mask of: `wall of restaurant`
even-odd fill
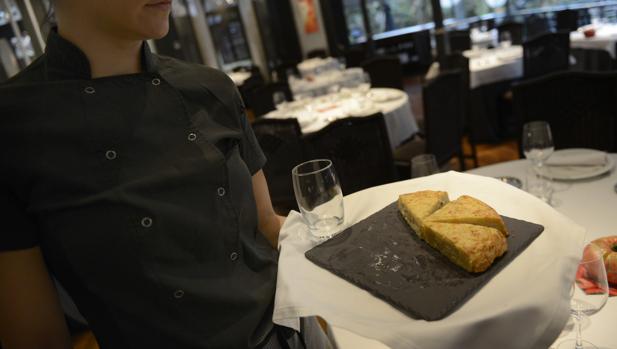
[[[245,31],[246,38],[249,46],[253,63],[259,67],[264,75],[267,71],[267,66],[265,54],[260,34],[252,1],[239,1],[238,3],[240,14],[241,15]]]
[[[290,0],[294,14],[297,29],[300,43],[304,57],[310,51],[317,49],[328,49],[327,41],[324,23],[321,11],[320,1],[329,1],[327,0],[312,0],[318,26],[316,32],[308,33],[306,31],[301,4],[305,0]]]

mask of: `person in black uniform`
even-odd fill
[[[50,274],[64,286],[88,322],[102,349],[145,348],[275,348],[307,342],[297,334],[277,328],[272,322],[277,265],[277,239],[283,218],[274,214],[262,168],[266,160],[245,117],[244,106],[232,81],[220,71],[152,54],[144,39],[160,38],[167,34],[171,0],[55,0],[58,28],[51,31],[44,55],[0,88],[0,205],[3,223],[0,234],[0,341],[4,349],[25,348],[70,348],[70,339]]]

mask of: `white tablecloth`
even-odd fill
[[[340,63],[334,58],[330,57],[322,58],[317,57],[309,59],[303,61],[298,64],[297,67],[302,76],[305,77],[319,74],[325,71],[332,70],[342,70]]]
[[[418,127],[412,112],[407,94],[401,90],[386,88],[372,88],[368,94],[363,95],[349,91],[337,94],[324,96],[303,101],[289,103],[288,108],[282,108],[268,113],[263,117],[270,118],[285,118],[294,117],[298,118],[303,133],[311,133],[319,130],[335,120],[351,116],[367,116],[380,111],[384,114],[385,121],[392,149],[399,145],[418,131]]]
[[[523,76],[523,48],[519,45],[515,45],[508,47],[499,47],[491,49],[476,49],[464,51],[464,55],[469,58],[470,84],[471,89],[484,85],[506,80],[510,80],[519,78]],[[427,73],[426,78],[431,79],[437,76],[440,68],[438,62],[434,62]]]
[[[360,68],[349,68],[351,69],[339,70],[328,70],[324,72],[299,79],[293,76],[290,77],[288,81],[290,88],[295,98],[298,99],[299,95],[318,96],[324,95],[330,93],[332,88],[355,87],[363,82],[363,70]]]
[[[493,207],[501,214],[542,224],[546,229],[530,246],[456,311],[442,320],[430,322],[412,319],[374,296],[306,260],[304,252],[317,244],[306,237],[308,232],[298,213],[292,211],[281,232],[277,293],[273,318],[276,323],[294,327],[299,316],[321,315],[335,328],[342,328],[382,342],[390,347],[403,349],[458,348],[546,348],[559,334],[569,315],[568,293],[582,248],[584,230],[546,204],[522,191],[496,180],[478,176],[450,172],[428,177],[394,183],[357,192],[344,198],[346,226],[354,224],[396,200],[399,194],[425,189],[446,190],[452,199],[464,194],[476,196]],[[339,342],[339,348],[372,348],[376,341],[358,342],[353,346],[344,346]]]
[[[617,42],[617,24],[604,24],[595,26],[596,32],[594,37],[586,38],[582,32],[583,28],[575,32],[571,32],[570,36],[571,48],[596,49],[604,50],[608,51],[613,59],[617,58],[615,50],[615,46]]]
[[[611,173],[595,178],[570,182],[559,182],[555,183],[554,208],[585,228],[587,232],[585,239],[587,242],[606,235],[617,235],[617,193],[614,192],[613,187],[617,182],[617,172],[614,168]],[[583,326],[583,338],[592,342],[602,349],[610,349],[617,348],[617,338],[614,333],[615,325],[617,321],[617,297],[611,297],[600,312],[591,316]],[[339,327],[333,327],[332,332],[340,349],[382,349],[387,347],[380,342],[362,337]],[[488,176],[514,176],[524,181],[526,169],[528,165],[527,160],[518,160],[480,168],[469,171],[473,173]],[[555,348],[562,340],[576,337],[570,322],[551,347]],[[612,154],[613,159],[617,162],[617,154]]]
[[[234,82],[236,86],[240,86],[251,76],[251,72],[238,71],[240,72],[228,72],[227,74],[232,80]]]

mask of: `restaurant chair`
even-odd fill
[[[540,35],[551,32],[551,28],[548,19],[544,15],[536,14],[531,14],[533,15],[526,16],[524,20],[525,28],[525,34],[526,40],[532,39]]]
[[[308,59],[315,58],[324,58],[328,57],[327,51],[324,49],[316,49],[312,50],[307,53],[307,57]]]
[[[523,41],[523,25],[520,23],[511,21],[507,21],[502,23],[497,26],[498,34],[498,40],[503,42],[503,36],[505,32],[509,33],[512,46],[513,45],[522,45]]]
[[[422,93],[424,108],[424,114],[426,134],[426,152],[434,154],[440,167],[454,157],[457,157],[462,171],[466,170],[462,148],[462,139],[464,126],[465,106],[463,80],[463,74],[459,71],[443,71],[435,78],[427,82],[423,87]]]
[[[515,115],[520,122],[520,128],[526,122],[538,120],[547,121],[551,127],[555,149],[572,148],[590,148],[612,152],[617,152],[617,73],[613,72],[600,73],[590,72],[574,72],[570,71],[556,73],[530,80],[521,82],[513,86],[513,102]]]
[[[565,10],[559,11],[555,13],[556,21],[556,27],[557,31],[566,31],[570,32],[575,31],[579,28],[579,14],[578,10],[567,9]]]
[[[415,61],[422,67],[428,68],[432,64],[433,60],[432,48],[431,43],[431,37],[430,30],[420,30],[422,31],[415,32],[412,37],[413,47],[413,56],[415,57]]]
[[[256,117],[262,116],[276,109],[273,99],[274,92],[284,92],[287,101],[292,101],[292,94],[288,84],[284,82],[277,82],[275,83],[271,83],[261,86],[255,88],[246,92],[245,101],[247,108],[251,109]]]
[[[366,60],[367,56],[366,49],[363,44],[358,44],[347,48],[344,53],[346,68],[356,67],[360,67],[361,63]]]
[[[377,57],[364,61],[361,65],[362,69],[369,74],[371,81],[371,87],[396,88],[394,89],[404,90],[402,76],[402,69],[400,59],[396,56],[380,56],[382,57]]]
[[[451,30],[447,32],[447,35],[450,48],[450,52],[462,52],[471,49],[471,39],[470,32],[467,28],[466,30]]]
[[[272,203],[278,213],[285,214],[292,210],[297,210],[297,206],[294,194],[291,172],[295,166],[305,161],[305,152],[300,125],[295,117],[286,119],[264,119],[256,120],[252,125],[253,130],[262,150],[266,156],[267,160],[263,170],[268,182],[268,186]]]
[[[463,100],[463,115],[462,120],[463,134],[467,134],[471,149],[471,155],[464,154],[464,159],[470,159],[473,161],[474,167],[478,167],[477,150],[474,131],[477,129],[476,124],[480,122],[480,121],[473,117],[471,105],[469,59],[461,53],[453,53],[446,56],[444,60],[444,65],[443,72],[452,71],[457,71],[461,73],[461,88],[460,92]]]
[[[613,70],[613,61],[608,51],[601,49],[591,49],[571,48],[570,51],[573,58],[574,56],[575,63],[569,69],[576,71],[609,71]]]
[[[343,193],[347,195],[357,191],[398,180],[392,158],[392,152],[383,114],[379,113],[370,116],[350,117],[337,120],[318,131],[305,136],[309,158],[326,158],[332,161],[340,181]]]
[[[570,36],[569,32],[560,32],[556,33],[547,33],[536,37],[523,43],[523,63],[524,77],[525,79],[536,77],[557,71],[568,70],[570,65]]]

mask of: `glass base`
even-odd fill
[[[557,349],[598,349],[598,347],[591,343],[583,340],[582,343],[583,345],[579,347],[576,346],[576,340],[574,339],[570,339],[562,342],[558,345]]]

